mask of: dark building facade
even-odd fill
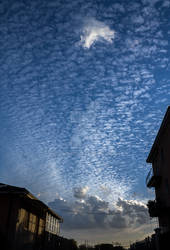
[[[146,179],[146,183],[148,188],[155,188],[155,200],[150,200],[148,203],[148,207],[149,213],[151,217],[158,217],[159,223],[159,229],[157,229],[157,235],[159,235],[159,241],[166,244],[169,248],[159,248],[162,249],[170,249],[170,111],[170,107],[168,107],[157,135],[150,152],[146,161],[152,164],[152,167]]]
[[[52,210],[45,204],[34,196],[27,190],[23,188],[12,186],[0,183],[0,239],[2,250],[8,249],[13,250],[31,250],[35,249],[38,250],[47,249],[50,245],[52,250],[53,244],[56,250],[56,245],[61,243],[61,237],[59,237],[60,223],[64,220]]]

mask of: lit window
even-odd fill
[[[29,225],[28,229],[30,232],[35,233],[36,231],[36,223],[37,219],[36,215],[35,215],[31,213],[29,215]]]

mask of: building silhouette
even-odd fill
[[[8,185],[0,183],[0,244],[0,249],[5,250],[7,249],[14,250],[52,249],[61,244],[63,238],[59,237],[60,227],[60,223],[63,222],[63,219],[45,204],[30,193],[27,189]]]
[[[159,130],[146,161],[152,164],[152,167],[146,179],[146,183],[148,188],[155,188],[155,200],[148,201],[148,208],[150,217],[158,217],[159,224],[159,228],[155,229],[158,244],[157,245],[157,249],[165,250],[166,249],[170,249],[170,106],[169,106],[164,117],[161,125]]]

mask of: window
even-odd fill
[[[51,215],[52,214],[47,213],[46,218],[46,231],[50,232],[54,234],[58,234],[59,232],[59,223],[57,219]]]
[[[44,229],[44,223],[43,219],[40,218],[39,222],[38,235],[41,235],[43,233]]]
[[[36,227],[37,219],[36,215],[32,214],[31,212],[29,215],[29,225],[28,230],[33,233],[37,232],[36,231]]]
[[[24,210],[26,209],[21,208],[19,211],[18,218],[17,226],[20,227],[20,231],[21,229],[21,228],[25,230],[28,230],[29,219],[29,215],[28,211]]]

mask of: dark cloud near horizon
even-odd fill
[[[139,202],[135,201],[129,201],[121,199],[117,200],[116,206],[113,205],[113,209],[110,209],[109,203],[102,200],[97,197],[93,196],[88,196],[82,201],[76,200],[73,202],[68,202],[62,199],[56,199],[48,204],[52,209],[58,213],[64,218],[63,229],[88,229],[99,228],[111,228],[115,230],[122,230],[128,228],[134,229],[144,225],[148,225],[149,216],[147,206]]]

